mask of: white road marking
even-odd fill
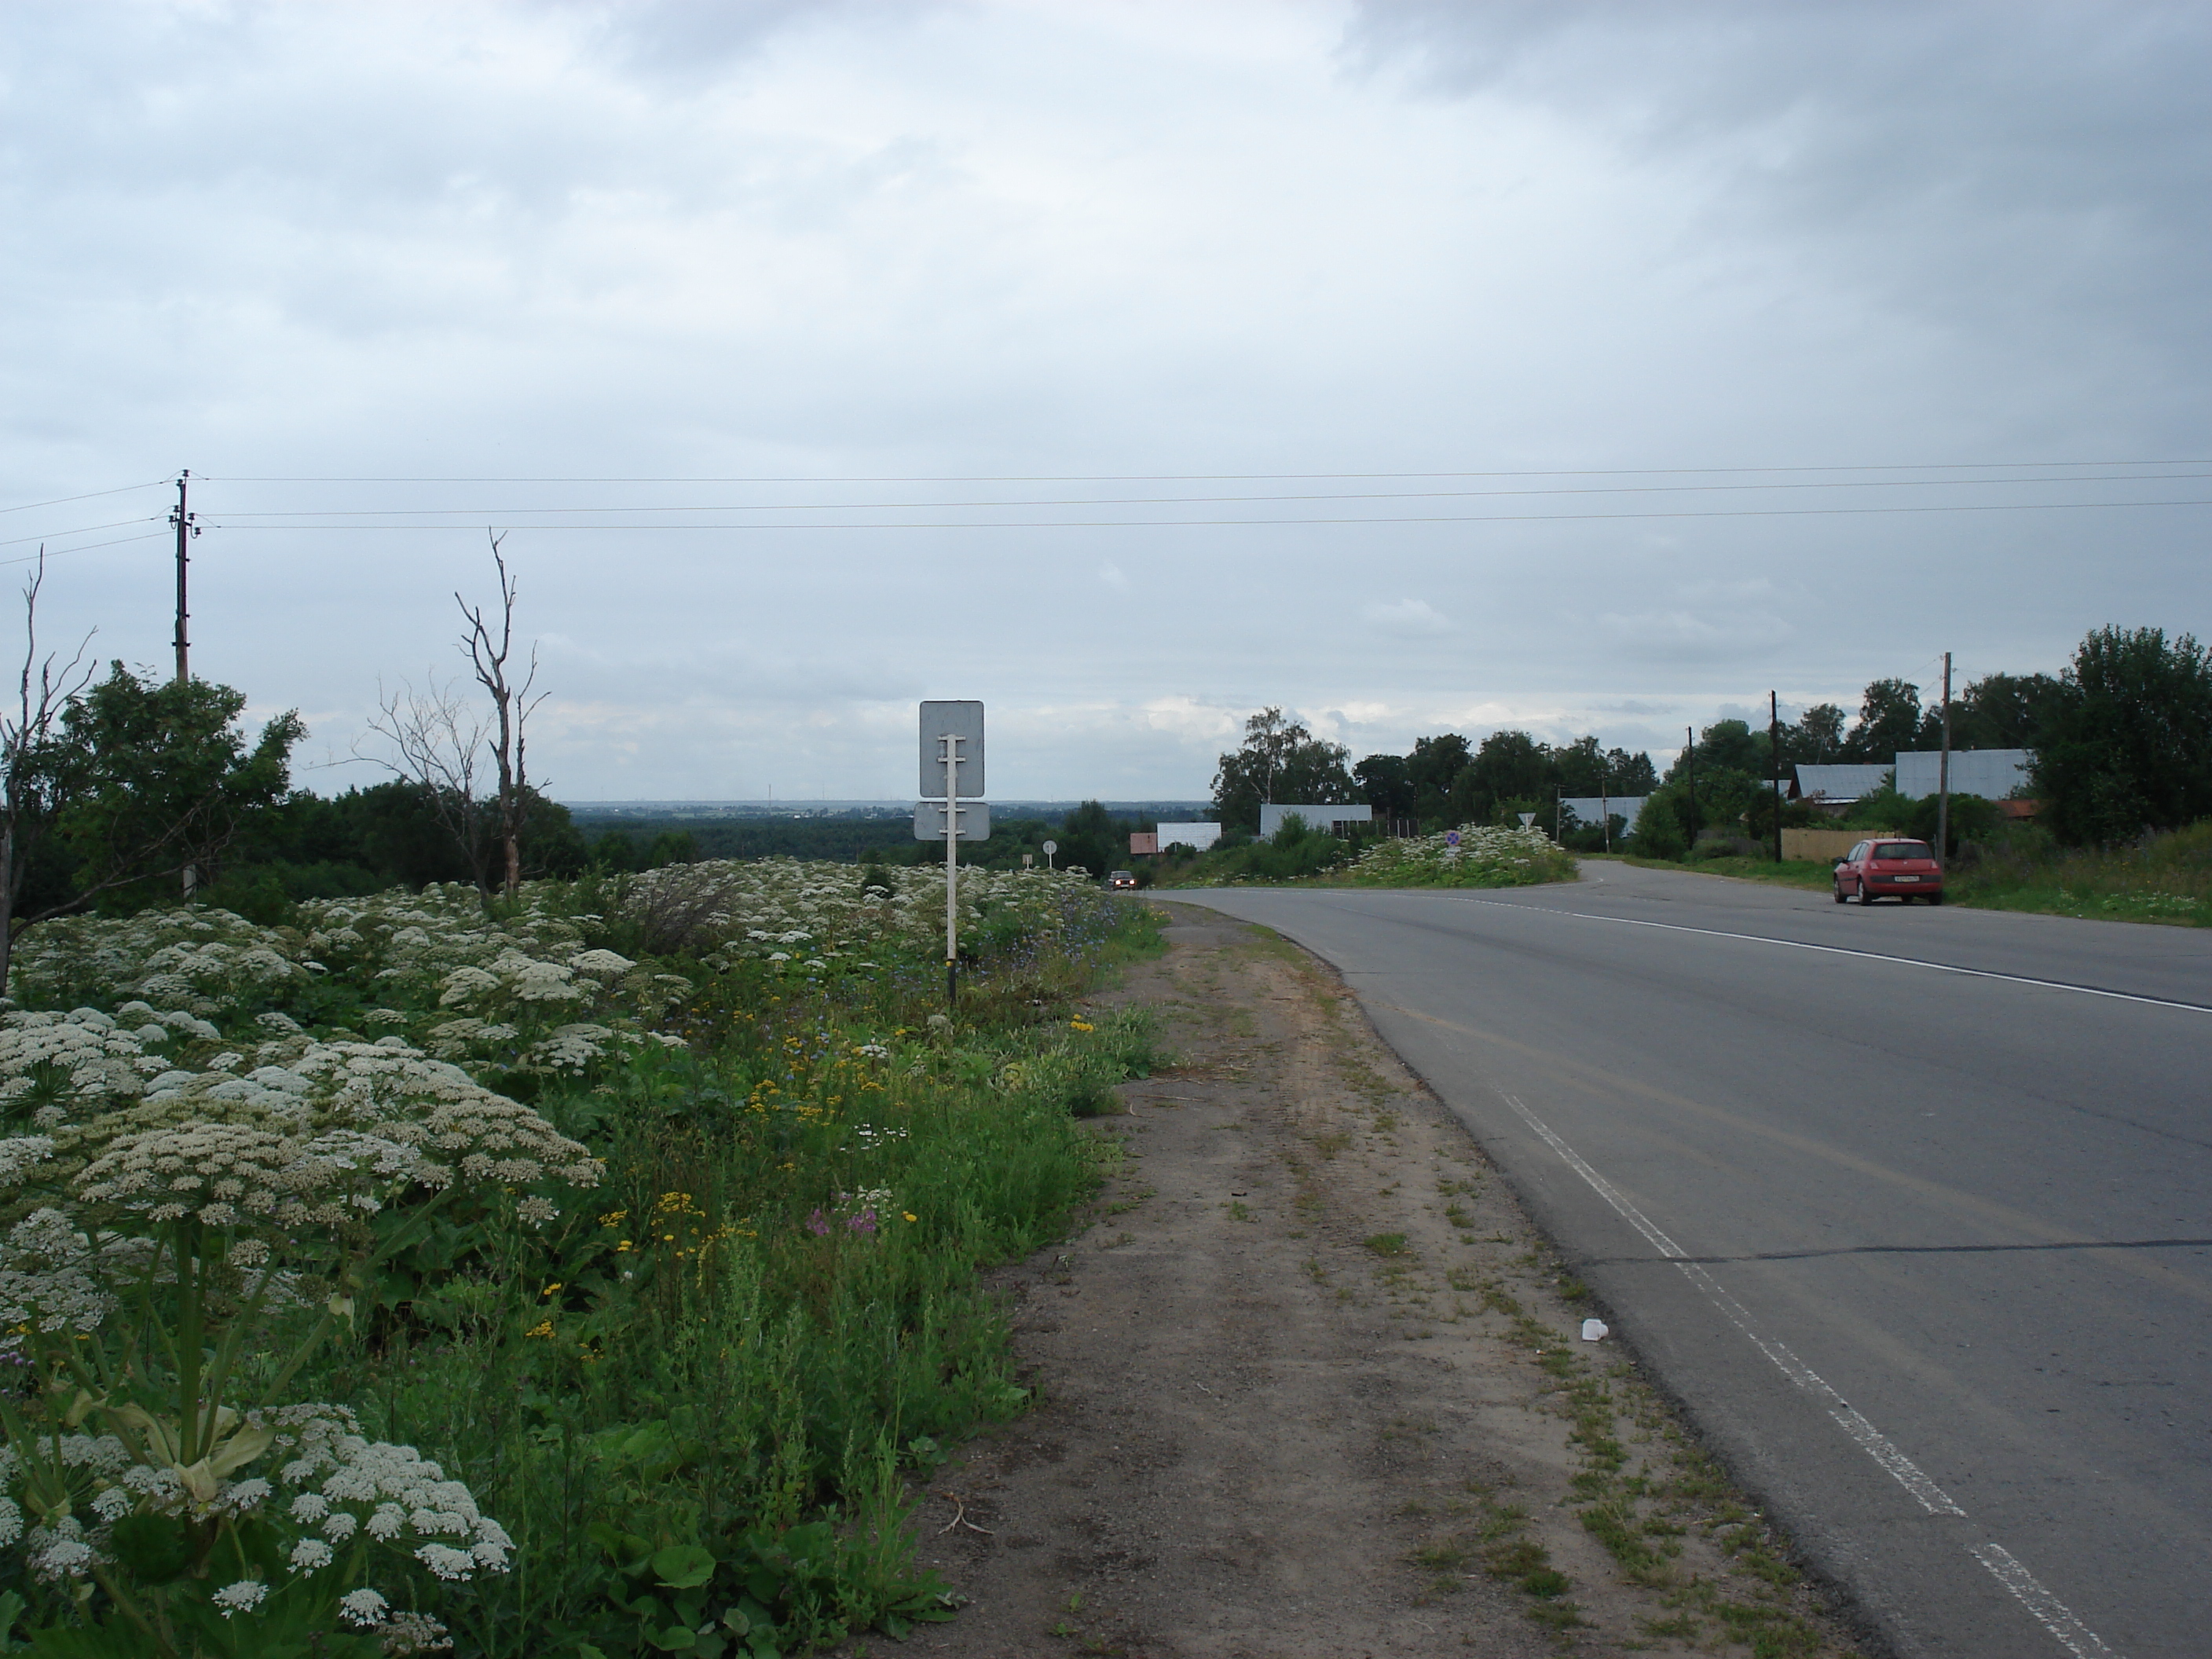
[[[2117,1659],[2114,1650],[2088,1629],[2009,1553],[1993,1542],[1970,1546],[1969,1552],[2063,1644],[2080,1659]]]
[[[2189,1012],[2212,1013],[2212,1006],[1964,966],[1863,950],[1638,919],[1557,910],[1546,906],[1506,903],[1498,901],[1463,899],[1462,902],[1532,914],[1592,921],[1595,922],[1671,931],[1858,958],[1968,977],[1982,978]]]
[[[1816,1397],[1841,1428],[1930,1514],[1965,1519],[1966,1511],[1816,1372],[1782,1343],[1765,1338],[1753,1328],[1749,1312],[1698,1263],[1686,1259],[1686,1252],[1515,1096],[1498,1091],[1515,1113],[1617,1212],[1672,1264],[1795,1385]],[[2002,1547],[1986,1541],[1968,1546],[1968,1553],[2023,1605],[2024,1608],[2078,1659],[2118,1659],[2118,1656]]]
[[[1516,1097],[1503,1096],[1513,1110],[1619,1213],[1686,1276],[1793,1384],[1814,1395],[1850,1437],[1931,1513],[1960,1516],[1965,1513],[1948,1495],[1814,1370],[1782,1344],[1764,1339],[1753,1328],[1748,1312],[1699,1265],[1683,1259],[1687,1254]]]

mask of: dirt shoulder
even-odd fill
[[[1581,1341],[1580,1287],[1565,1278],[1474,1141],[1376,1037],[1351,996],[1316,960],[1263,930],[1170,903],[1170,951],[1100,1001],[1156,1007],[1175,1066],[1124,1088],[1127,1115],[1099,1121],[1122,1158],[1089,1227],[1004,1276],[1018,1352],[1042,1401],[1024,1419],[971,1445],[928,1482],[920,1552],[970,1599],[957,1622],[919,1629],[907,1648],[976,1658],[1070,1653],[1172,1656],[1752,1653],[1841,1655],[1850,1650],[1766,1531],[1610,1343]]]

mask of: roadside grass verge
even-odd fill
[[[2066,852],[2032,845],[1990,853],[1947,883],[1952,902],[1990,908],[2178,926],[2212,927],[2212,819],[2151,838],[2138,846]]]
[[[1317,833],[1285,829],[1272,842],[1256,842],[1205,854],[1164,871],[1160,886],[1302,885],[1397,888],[1498,888],[1572,880],[1577,862],[1539,829],[1468,828],[1415,837],[1384,837],[1359,846]]]
[[[272,1336],[239,1365],[240,1409],[264,1395],[350,1407],[368,1437],[416,1447],[512,1535],[495,1571],[379,1567],[379,1592],[472,1656],[773,1656],[951,1615],[948,1592],[913,1562],[906,1481],[944,1460],[945,1443],[1027,1409],[1001,1310],[978,1273],[1060,1237],[1115,1154],[1078,1120],[1109,1108],[1114,1084],[1153,1067],[1154,1025],[1140,1010],[1091,1015],[1085,997],[1116,963],[1162,949],[1159,915],[1066,876],[975,877],[961,1007],[944,1012],[942,872],[898,871],[894,891],[870,892],[847,866],[691,866],[635,884],[527,884],[520,900],[487,908],[458,887],[303,906],[281,927],[202,907],[40,928],[27,934],[5,1035],[17,1040],[0,1103],[16,1135],[58,1099],[87,1123],[137,1109],[135,1091],[233,1079],[275,1090],[330,1044],[374,1063],[453,1066],[586,1147],[603,1165],[595,1186],[531,1210],[399,1182],[367,1222],[361,1278],[340,1281],[321,1320],[323,1289],[263,1316]],[[0,1588],[22,1597],[18,1625],[71,1653],[149,1653],[106,1584],[32,1575],[13,1549],[0,1558]],[[135,1407],[175,1421],[174,1341],[116,1366]],[[247,1456],[228,1475],[244,1514],[277,1476]],[[208,1589],[171,1576],[136,1593],[181,1606]],[[52,1035],[82,1030],[88,1060],[58,1071]],[[313,1638],[344,1654],[375,1639],[331,1622]],[[204,1228],[210,1261],[234,1248],[228,1223]],[[217,1574],[291,1580],[242,1556]],[[82,1340],[100,1348],[137,1340],[113,1321]],[[257,1258],[296,1271],[283,1236]],[[320,1259],[300,1256],[297,1284],[312,1289]],[[157,1322],[174,1293],[155,1284],[148,1306]]]
[[[1955,865],[1945,881],[1946,903],[1985,908],[2182,927],[2212,927],[2212,819],[2173,832],[2148,837],[2142,844],[2104,849],[2057,849],[2030,833]],[[1820,891],[1832,887],[1831,867],[1824,862],[1727,857],[1676,862],[1626,855],[1586,855],[1644,868],[1729,877]]]

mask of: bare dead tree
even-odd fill
[[[404,681],[398,690],[388,694],[379,685],[379,714],[368,722],[369,729],[392,745],[391,756],[365,756],[418,788],[434,819],[463,854],[481,894],[489,896],[483,874],[488,848],[486,810],[477,793],[477,769],[488,726],[471,708],[462,687],[455,682],[440,683],[434,672],[427,675],[422,690]]]
[[[514,678],[514,625],[520,585],[503,561],[502,536],[488,533],[497,579],[498,601],[492,613],[453,594],[467,630],[456,644],[490,702],[488,711],[475,704],[460,681],[441,683],[432,672],[419,692],[410,682],[388,696],[380,686],[379,711],[368,727],[391,746],[389,755],[363,755],[419,788],[436,820],[466,858],[479,890],[489,902],[493,889],[485,872],[495,844],[501,856],[500,890],[512,896],[521,881],[520,838],[530,801],[526,742],[528,718],[546,694],[532,695],[538,664],[534,647],[519,685]],[[482,794],[482,767],[488,757],[493,769],[492,790]]]
[[[520,684],[514,684],[509,667],[519,584],[506,567],[501,548],[504,537],[488,533],[498,579],[499,608],[496,628],[488,623],[483,608],[471,606],[457,591],[454,596],[469,630],[461,642],[478,683],[490,698],[493,708],[491,754],[496,770],[495,826],[504,857],[503,890],[511,898],[518,889],[521,877],[520,840],[528,803],[525,729],[528,717],[547,694],[532,695],[538,665],[534,644]]]
[[[26,649],[15,708],[0,717],[0,994],[6,991],[23,888],[34,852],[53,827],[67,801],[75,759],[57,738],[62,713],[91,681],[93,669],[83,662],[89,632],[67,664],[57,669],[55,656],[39,657],[36,632],[36,607],[44,577],[44,548],[41,544],[35,569],[24,589]]]

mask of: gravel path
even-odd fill
[[[1174,1066],[1124,1088],[1127,1115],[1099,1121],[1123,1158],[1087,1229],[1002,1276],[1019,1352],[1042,1403],[1021,1420],[972,1444],[927,1482],[921,1553],[969,1598],[957,1622],[918,1629],[907,1650],[1006,1659],[1054,1653],[1261,1659],[1261,1656],[1748,1652],[1757,1634],[1774,1654],[1846,1652],[1842,1625],[1825,1618],[1759,1518],[1680,1431],[1614,1344],[1579,1341],[1583,1303],[1468,1138],[1375,1037],[1351,997],[1316,961],[1268,933],[1197,909],[1170,906],[1170,951],[1097,1003],[1155,1006]]]

